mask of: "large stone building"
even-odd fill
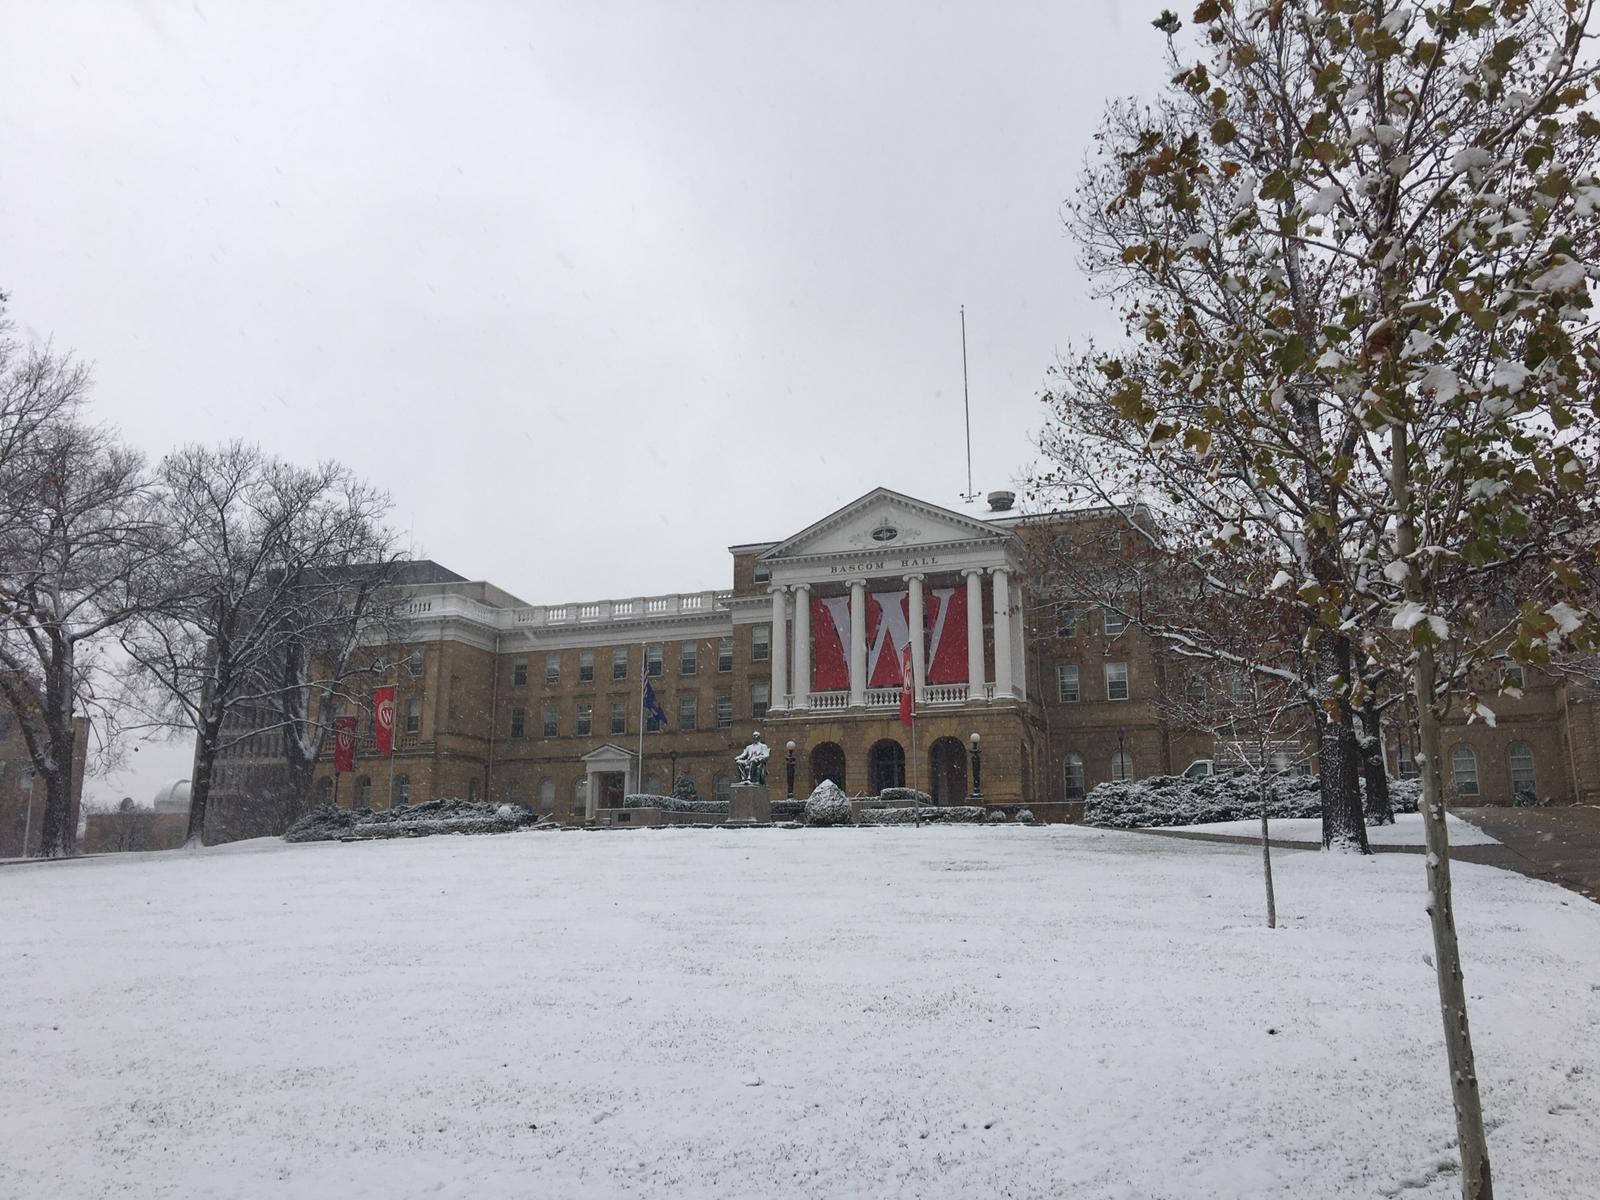
[[[633,791],[668,792],[676,775],[691,778],[702,796],[724,796],[735,774],[731,758],[757,728],[774,748],[772,783],[782,793],[786,743],[795,743],[797,795],[830,777],[856,795],[906,783],[949,803],[973,797],[975,748],[981,751],[981,800],[994,805],[1028,805],[1040,819],[1071,819],[1085,790],[1106,779],[1181,772],[1214,749],[1205,738],[1170,727],[1155,703],[1169,681],[1163,654],[1113,614],[1036,601],[1030,587],[1031,545],[1080,524],[1112,521],[1104,511],[1025,516],[1004,509],[971,516],[879,488],[787,538],[730,546],[730,586],[723,590],[532,606],[487,583],[445,578],[408,587],[404,610],[411,636],[384,651],[397,692],[395,756],[375,755],[368,713],[353,773],[335,778],[330,757],[318,771],[318,798],[377,808],[447,797],[488,798],[580,820],[595,819]],[[1517,788],[1559,801],[1595,797],[1595,708],[1543,677],[1528,679],[1523,700],[1504,703],[1497,728],[1452,727],[1453,781],[1466,802],[1509,803]],[[918,698],[914,733],[898,720],[900,654],[910,646]],[[663,728],[644,714],[640,693],[646,679],[667,719]],[[1410,764],[1397,737],[1390,746],[1391,766],[1402,774]]]

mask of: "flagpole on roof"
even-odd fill
[[[972,475],[970,418],[970,404],[968,390],[968,371],[967,344],[964,313],[964,305],[961,305],[960,312],[963,372],[963,398],[966,438],[967,488],[961,499],[969,503],[977,497],[973,488]]]

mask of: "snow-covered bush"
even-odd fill
[[[391,810],[346,809],[327,805],[319,806],[291,825],[283,836],[289,843],[362,838],[415,837],[446,833],[492,833],[505,832],[535,824],[536,818],[530,812],[510,806],[457,800],[438,800]]]
[[[672,796],[677,799],[697,802],[700,798],[695,785],[691,777],[684,775],[675,779],[672,790]]]
[[[1016,821],[1022,823],[1031,823],[1034,819],[1033,815],[1029,809],[1024,808],[1019,810],[1014,817]]]
[[[996,809],[990,812],[989,819],[992,822],[1004,822],[1008,819],[1003,809]]]
[[[830,780],[822,780],[805,802],[804,811],[806,823],[813,826],[834,826],[851,824],[853,819],[850,803],[844,792]]]
[[[908,802],[921,806],[931,805],[932,799],[928,793],[909,787],[890,787],[882,790],[876,798],[881,802]]]
[[[1102,783],[1091,790],[1085,800],[1084,822],[1118,829],[1215,823],[1258,817],[1261,811],[1261,780],[1250,773],[1223,773],[1195,781],[1179,776],[1151,776],[1137,781]],[[1316,775],[1280,775],[1267,780],[1268,794],[1267,815],[1272,819],[1321,817],[1321,798]],[[1391,802],[1395,812],[1416,812],[1417,789],[1411,780],[1390,780]]]
[[[800,821],[804,816],[806,800],[790,800],[785,798],[771,801],[770,809],[773,822]]]
[[[656,808],[672,812],[722,814],[729,812],[731,804],[726,801],[687,799],[675,795],[669,796],[642,793],[625,795],[621,806],[626,809]]]
[[[913,808],[865,808],[861,811],[860,820],[863,825],[906,825],[946,823],[980,823],[987,819],[987,810],[978,806],[936,806]]]

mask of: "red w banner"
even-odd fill
[[[354,768],[356,729],[356,718],[352,716],[340,716],[335,718],[335,734],[334,763],[336,772],[351,772]]]
[[[914,673],[911,648],[908,644],[902,652],[901,661],[901,684],[899,718],[902,723],[910,725],[913,721],[915,697],[914,684]]]
[[[812,687],[818,691],[843,691],[849,688],[849,670],[846,646],[848,641],[849,621],[849,597],[822,598],[813,596],[812,601],[811,632],[815,661]]]
[[[395,689],[391,686],[374,690],[373,697],[374,725],[376,748],[379,755],[387,756],[392,754],[395,709]]]
[[[924,634],[927,652],[927,683],[961,683],[967,679],[967,607],[964,587],[929,589],[925,597]],[[866,608],[867,686],[874,688],[897,687],[901,681],[901,655],[910,643],[908,591],[868,594]],[[813,686],[817,691],[844,690],[850,687],[848,657],[850,622],[848,597],[812,597],[812,629],[814,663]]]
[[[967,682],[967,600],[965,587],[932,589],[928,595],[925,628],[928,644],[926,681],[931,684]]]

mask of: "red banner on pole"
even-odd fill
[[[377,754],[384,756],[392,755],[395,708],[395,689],[391,686],[375,689],[373,695],[374,727]]]
[[[901,654],[901,684],[899,718],[903,724],[910,725],[913,721],[915,694],[913,659],[911,647],[907,644]]]
[[[356,729],[357,722],[355,716],[340,716],[335,719],[335,750],[334,754],[335,770],[339,772],[351,772],[354,768]]]

